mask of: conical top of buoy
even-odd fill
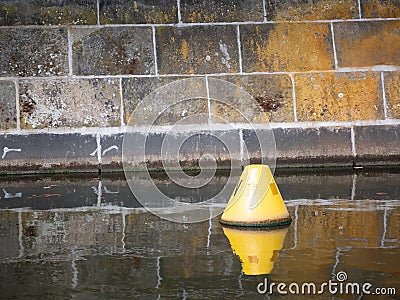
[[[233,228],[223,227],[223,230],[231,245],[233,251],[240,259],[243,273],[247,275],[253,275],[270,274],[274,266],[274,263],[278,255],[278,251],[282,250],[285,237],[289,227],[271,230],[253,230]]]
[[[220,222],[224,225],[230,226],[263,227],[271,227],[284,226],[291,223],[291,219],[269,167],[265,165],[249,165],[245,167],[237,185],[231,196],[222,216]]]

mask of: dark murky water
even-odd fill
[[[0,299],[275,299],[283,297],[275,288],[272,294],[260,295],[256,287],[262,282],[285,283],[289,298],[342,299],[376,299],[377,295],[331,295],[326,287],[323,294],[293,296],[287,287],[292,283],[314,282],[317,287],[330,280],[340,271],[346,272],[348,279],[343,282],[372,283],[369,291],[374,292],[376,287],[386,288],[386,293],[393,293],[387,288],[395,288],[398,295],[387,295],[377,299],[396,299],[400,293],[400,172],[395,170],[366,170],[356,173],[337,172],[291,173],[280,172],[275,178],[294,221],[289,228],[276,232],[229,231],[221,227],[217,218],[194,224],[182,224],[165,221],[145,211],[131,194],[123,175],[110,175],[101,177],[0,177]],[[188,201],[202,200],[204,193],[185,195],[160,174],[154,177],[158,187],[171,195],[188,197]],[[227,180],[222,174],[212,182],[208,191],[212,196]],[[256,265],[270,275],[254,275],[243,274]]]

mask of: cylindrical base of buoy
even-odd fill
[[[247,165],[244,170],[235,189],[232,194],[221,218],[220,223],[226,226],[262,228],[270,228],[290,225],[291,221],[289,214],[269,167],[265,165]]]
[[[290,217],[286,217],[288,218],[284,218],[275,220],[268,221],[254,222],[238,222],[232,221],[220,220],[220,223],[225,226],[232,227],[239,227],[260,228],[274,228],[285,227],[291,224],[292,220]]]

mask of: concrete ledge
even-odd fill
[[[400,160],[400,125],[382,125],[380,126],[354,126],[355,144],[357,155],[355,160],[357,164],[364,165],[386,165],[399,164]]]
[[[273,129],[276,145],[276,168],[309,167],[343,167],[377,165],[387,166],[400,165],[400,125],[377,125],[353,126],[347,126],[277,128]],[[70,172],[89,171],[113,172],[122,170],[122,152],[124,132],[92,133],[48,133],[6,134],[0,135],[0,173]],[[133,149],[129,157],[130,164],[133,170],[159,170],[164,168],[161,153],[161,147],[168,133],[170,138],[169,143],[177,147],[179,156],[171,156],[167,163],[187,169],[198,169],[201,156],[204,164],[213,163],[213,156],[218,169],[228,169],[232,167],[239,167],[249,159],[251,163],[261,163],[260,145],[254,130],[231,127],[225,130],[220,128],[210,129],[192,127],[189,131],[169,133],[158,131],[147,135],[140,131],[131,133],[130,142],[134,147],[137,141],[145,141],[145,157],[140,157]]]
[[[42,134],[34,134],[24,135],[12,134],[0,135],[0,156],[0,172],[5,173],[32,172],[54,172],[77,171],[98,171],[98,163],[97,156],[95,152],[97,148],[96,138],[94,135],[76,134]]]
[[[277,167],[312,167],[335,166],[351,166],[353,162],[351,143],[351,132],[350,128],[327,127],[321,127],[319,128],[278,128],[274,129],[275,140],[276,144],[276,160]],[[259,163],[261,159],[259,149],[254,131],[244,130],[243,137],[245,143],[250,153],[252,163]]]

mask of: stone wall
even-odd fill
[[[91,0],[13,0],[0,0],[0,168],[2,172],[57,170],[113,170],[121,168],[122,137],[131,113],[140,100],[158,87],[177,79],[199,76],[226,80],[239,86],[253,96],[267,114],[275,135],[277,150],[277,166],[289,166],[395,164],[400,163],[400,55],[400,0],[317,0],[313,1],[297,0],[278,1],[270,0],[221,1],[171,0],[117,0],[113,1]],[[227,130],[227,134],[238,135],[241,145],[252,147],[254,135],[241,128]],[[163,136],[156,132],[148,138],[156,144]],[[205,111],[212,115],[217,109],[207,106]],[[202,151],[198,144],[188,151]],[[182,111],[173,111],[178,117]],[[198,113],[195,106],[191,114]],[[256,150],[251,157],[257,159]]]

